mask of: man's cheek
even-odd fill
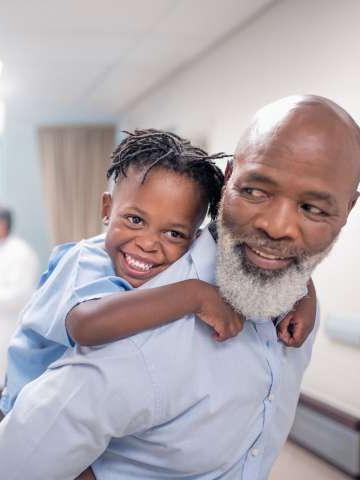
[[[252,215],[244,205],[239,201],[234,201],[228,203],[227,207],[223,209],[222,221],[225,226],[234,233],[243,233],[244,229],[248,229],[251,225],[251,221]]]
[[[323,252],[331,244],[338,234],[340,230],[337,230],[326,224],[315,225],[311,228],[305,229],[304,234],[304,247],[306,251],[310,254],[317,254]]]

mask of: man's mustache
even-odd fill
[[[243,249],[244,244],[248,245],[252,249],[259,250],[263,250],[267,253],[276,257],[293,258],[296,263],[300,262],[309,257],[309,256],[305,250],[297,248],[287,240],[273,240],[259,233],[255,234],[241,234],[241,235],[232,233],[235,246],[236,249]]]

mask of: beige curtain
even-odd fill
[[[115,131],[113,126],[95,126],[40,127],[39,132],[39,143],[43,177],[45,200],[48,212],[52,239],[55,244],[73,240],[75,241],[101,233],[100,202],[101,194],[107,187],[106,173],[109,163],[109,156],[114,147]]]

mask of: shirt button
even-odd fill
[[[275,398],[275,396],[272,392],[270,395],[269,393],[268,399],[271,403]]]
[[[258,456],[259,452],[259,449],[257,448],[253,448],[251,451],[252,456],[254,457]]]

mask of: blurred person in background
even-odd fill
[[[3,385],[6,366],[6,353],[9,341],[11,336],[14,331],[19,313],[29,298],[35,286],[38,270],[38,260],[36,254],[26,242],[18,237],[12,234],[12,229],[13,219],[11,211],[7,208],[0,205],[0,389]]]

